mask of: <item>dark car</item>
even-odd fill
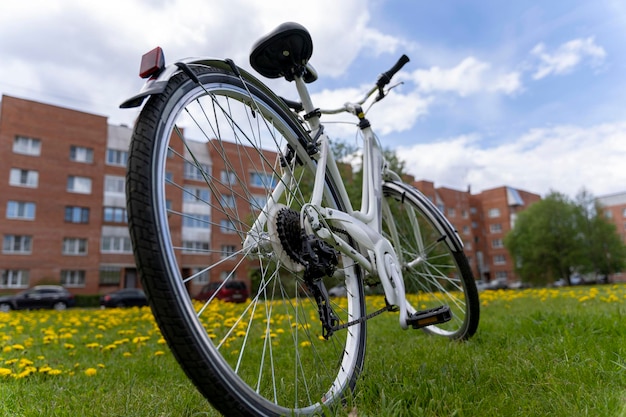
[[[217,299],[228,302],[245,302],[250,294],[244,281],[236,281],[220,282],[212,282],[202,288],[199,294],[194,297],[196,300],[205,301],[209,299],[215,295]]]
[[[59,310],[64,310],[75,305],[75,296],[62,286],[54,285],[39,285],[13,295],[0,297],[0,311],[6,312],[11,310],[34,309],[43,309],[45,308]]]
[[[141,289],[127,288],[128,289],[123,289],[101,296],[100,301],[101,307],[136,307],[147,306],[148,304],[147,298],[145,294]]]

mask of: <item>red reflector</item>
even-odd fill
[[[141,78],[148,78],[154,75],[159,73],[165,66],[165,61],[163,51],[161,47],[157,47],[142,56],[139,74]]]

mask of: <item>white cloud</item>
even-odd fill
[[[553,52],[548,52],[546,46],[542,43],[538,44],[531,50],[531,54],[539,59],[539,63],[533,77],[536,80],[541,79],[551,74],[558,75],[569,73],[577,66],[587,59],[592,66],[596,66],[603,62],[606,56],[605,50],[600,46],[596,45],[593,36],[585,39],[575,39],[561,45]]]
[[[413,72],[412,79],[417,84],[420,91],[427,92],[443,91],[456,93],[462,97],[482,92],[512,94],[521,90],[522,86],[519,73],[514,71],[508,72],[491,68],[491,64],[479,60],[471,56],[464,59],[454,67],[445,69],[435,66],[427,70],[420,69]]]
[[[468,135],[442,140],[436,143],[402,147],[397,150],[399,156],[406,161],[410,172],[418,179],[433,181],[439,186],[446,186],[463,190],[470,184],[474,192],[506,185],[543,195],[553,190],[573,196],[584,187],[597,196],[623,191],[626,180],[626,172],[623,168],[623,162],[626,158],[626,123],[599,125],[587,128],[571,126],[560,126],[532,130],[513,141],[494,147],[484,147],[478,135]]]

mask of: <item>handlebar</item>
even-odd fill
[[[386,96],[385,95],[384,87],[388,85],[393,77],[404,65],[410,61],[409,57],[407,55],[403,54],[395,64],[387,71],[382,73],[379,77],[374,87],[368,91],[363,99],[355,103],[347,103],[341,108],[329,110],[319,110],[323,114],[335,114],[345,112],[356,114],[357,108],[364,104],[377,90],[378,94],[374,101],[375,102],[379,101]]]
[[[390,82],[392,77],[407,63],[411,60],[409,58],[407,55],[403,54],[396,63],[391,69],[385,72],[380,75],[376,84],[379,89],[381,90]]]

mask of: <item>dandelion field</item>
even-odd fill
[[[386,313],[369,321],[365,369],[354,394],[337,414],[345,416],[562,416],[626,416],[626,285],[601,286],[481,292],[481,321],[477,334],[467,343],[453,343],[412,330],[399,330],[396,314]],[[64,311],[14,311],[0,315],[0,416],[211,416],[218,415],[189,382],[167,348],[148,308],[102,310],[72,309]],[[228,319],[229,310],[239,308],[233,304],[223,304],[223,316]],[[368,304],[380,304],[381,296],[369,296]]]

